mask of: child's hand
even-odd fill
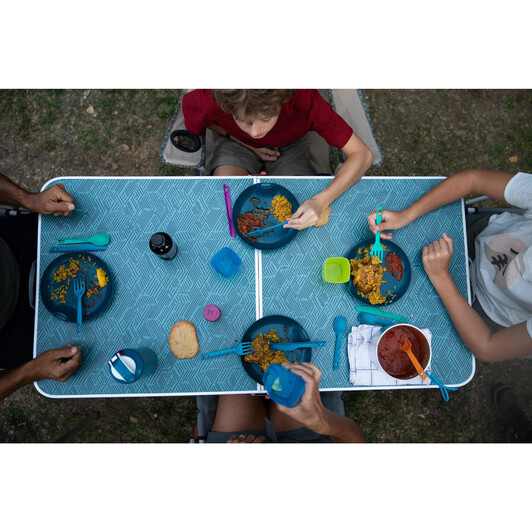
[[[423,248],[422,257],[423,264],[425,271],[432,282],[443,275],[448,275],[450,263],[453,251],[453,239],[444,233],[442,238]]]
[[[323,206],[321,204],[316,198],[312,198],[312,199],[305,201],[289,219],[287,219],[287,225],[283,227],[300,230],[314,225],[327,205]]]
[[[263,161],[269,162],[277,160],[281,153],[276,148],[272,148],[262,147],[260,148],[253,148],[254,153]]]
[[[367,218],[370,229],[374,234],[378,232],[393,229],[398,229],[408,224],[409,222],[404,214],[404,211],[397,211],[383,210],[382,217],[382,222],[377,227],[376,222],[376,211],[373,211]],[[392,232],[381,232],[381,238],[385,239],[392,239]]]

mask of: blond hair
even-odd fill
[[[213,89],[211,93],[213,100],[218,103],[224,112],[229,112],[238,118],[254,118],[259,114],[269,117],[275,116],[279,114],[284,104],[292,98],[295,93],[295,89]]]

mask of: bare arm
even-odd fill
[[[300,401],[292,409],[277,404],[278,409],[307,428],[319,434],[330,436],[335,443],[362,443],[366,441],[360,428],[352,419],[335,413],[325,408],[320,398],[319,383],[322,373],[314,364],[308,363],[300,364],[284,364],[292,372],[302,377],[306,384],[305,391]]]
[[[424,268],[431,282],[442,300],[451,319],[458,333],[465,344],[474,355],[481,360],[489,362],[508,360],[518,358],[532,354],[532,339],[529,334],[525,322],[507,328],[493,333],[474,309],[468,303],[459,291],[449,273],[449,266],[452,255],[452,239],[444,233],[443,238],[425,247],[422,256]]]
[[[0,202],[24,208],[29,211],[44,214],[67,215],[75,208],[74,199],[71,195],[67,193],[65,187],[61,184],[55,185],[39,193],[31,193],[27,192],[14,183],[4,174],[0,173]]]
[[[311,199],[304,202],[294,214],[292,218],[288,223],[286,227],[297,229],[302,229],[311,226],[317,221],[324,209],[348,189],[361,179],[373,161],[373,155],[369,149],[357,135],[353,134],[342,150],[347,157],[345,161],[332,181],[330,185]]]
[[[67,380],[76,370],[81,362],[82,352],[80,347],[68,343],[65,348],[46,351],[42,353],[34,359],[16,368],[5,370],[0,372],[0,400],[6,397],[18,389],[37,380],[44,379],[51,379],[63,382]]]
[[[370,214],[367,219],[371,230],[375,233],[379,231],[387,231],[400,228],[405,226],[424,214],[442,206],[470,195],[487,195],[495,199],[503,201],[505,188],[514,174],[481,170],[467,170],[453,175],[439,183],[423,196],[407,208],[401,211],[384,210],[382,222],[378,227],[375,222],[375,213]],[[392,239],[392,233],[381,233],[381,237],[385,239]]]
[[[11,205],[22,207],[27,210],[31,210],[30,206],[31,204],[31,194],[27,192],[14,183],[6,176],[0,172],[0,202]]]

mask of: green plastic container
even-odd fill
[[[323,281],[331,283],[344,283],[349,281],[350,277],[350,264],[348,259],[343,257],[330,257],[326,259],[322,269],[322,277]]]

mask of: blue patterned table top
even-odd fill
[[[358,323],[354,306],[361,304],[350,295],[346,284],[334,285],[321,281],[321,266],[328,256],[343,256],[359,242],[371,237],[365,216],[379,205],[396,210],[406,207],[438,182],[432,178],[365,178],[333,203],[329,225],[303,230],[285,247],[271,251],[258,251],[229,235],[222,185],[230,185],[232,202],[258,178],[138,177],[110,178],[68,177],[51,180],[45,187],[61,182],[76,199],[76,211],[67,217],[41,216],[39,230],[39,276],[57,255],[47,252],[57,238],[106,232],[112,237],[107,251],[96,254],[108,264],[116,286],[109,305],[100,316],[84,324],[82,333],[76,334],[76,324],[61,322],[47,311],[39,297],[36,309],[35,354],[70,343],[83,347],[83,362],[77,372],[65,383],[42,379],[35,385],[44,396],[59,397],[189,395],[236,392],[247,393],[262,390],[246,373],[237,354],[202,361],[199,354],[231,346],[240,341],[247,328],[263,315],[282,314],[298,320],[313,339],[327,340],[327,347],[313,350],[313,360],[323,371],[320,388],[351,390],[347,353],[347,332]],[[412,260],[412,285],[401,299],[382,310],[411,316],[410,322],[433,333],[432,371],[448,385],[464,385],[474,376],[474,358],[460,340],[440,299],[424,273],[421,261],[422,247],[440,237],[443,229],[455,240],[451,272],[461,293],[468,298],[468,277],[465,257],[463,208],[459,201],[422,217],[394,234],[394,240]],[[147,346],[158,354],[158,370],[153,374],[127,386],[110,379],[106,362],[118,349]],[[171,352],[167,340],[173,323],[184,320],[194,323],[200,347],[198,357],[178,360]],[[301,203],[323,189],[331,178],[271,178],[262,178],[262,182],[278,182],[290,190]],[[227,280],[216,273],[210,265],[211,257],[225,245],[240,255],[243,263],[235,276]],[[172,261],[163,261],[148,250],[149,237],[157,231],[169,232],[180,249]],[[340,369],[332,372],[334,343],[333,320],[336,315],[345,315],[349,326],[344,336]],[[222,317],[214,324],[204,319],[203,310],[210,303],[221,308]]]

